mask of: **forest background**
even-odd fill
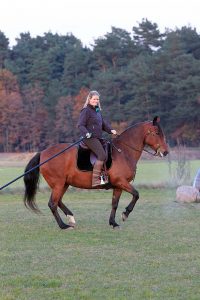
[[[80,136],[77,126],[77,120],[89,90],[96,90],[100,92],[104,118],[110,121],[113,127],[120,132],[133,123],[152,119],[156,115],[161,116],[161,123],[170,146],[175,146],[180,143],[190,147],[199,147],[200,141],[200,37],[195,28],[187,26],[173,30],[167,29],[164,33],[160,32],[157,24],[143,18],[137,26],[133,27],[131,34],[123,29],[114,27],[104,36],[97,38],[90,47],[83,46],[81,41],[72,34],[61,35],[48,32],[43,35],[32,38],[29,32],[20,34],[16,41],[16,45],[9,47],[9,40],[1,30],[0,33],[0,152],[31,152],[41,150],[48,146],[60,142],[72,142],[77,140]]]

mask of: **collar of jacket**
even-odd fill
[[[90,104],[88,104],[88,107],[96,111],[97,112],[99,112],[100,111],[99,106],[95,106],[95,107]]]

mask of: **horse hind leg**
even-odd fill
[[[73,214],[65,205],[62,201],[62,199],[60,199],[58,203],[59,208],[60,208],[67,217],[69,221],[69,225],[73,227],[75,227],[76,222],[75,221],[74,215]]]
[[[58,225],[61,229],[72,229],[74,228],[70,225],[64,223],[61,218],[58,212],[58,206],[59,200],[60,202],[65,191],[64,189],[60,190],[58,189],[54,189],[50,197],[48,205]]]
[[[73,213],[67,208],[61,200],[60,200],[58,204],[58,205],[65,215],[67,216],[68,220],[68,224],[73,227],[75,227],[76,223]]]

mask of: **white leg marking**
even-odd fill
[[[68,215],[69,223],[71,226],[75,226],[76,222],[74,216]]]

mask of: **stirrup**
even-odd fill
[[[104,175],[101,175],[100,178],[100,185],[103,185],[108,183],[108,180],[104,179]]]
[[[101,185],[105,184],[104,179],[102,174],[100,177],[100,185]]]

